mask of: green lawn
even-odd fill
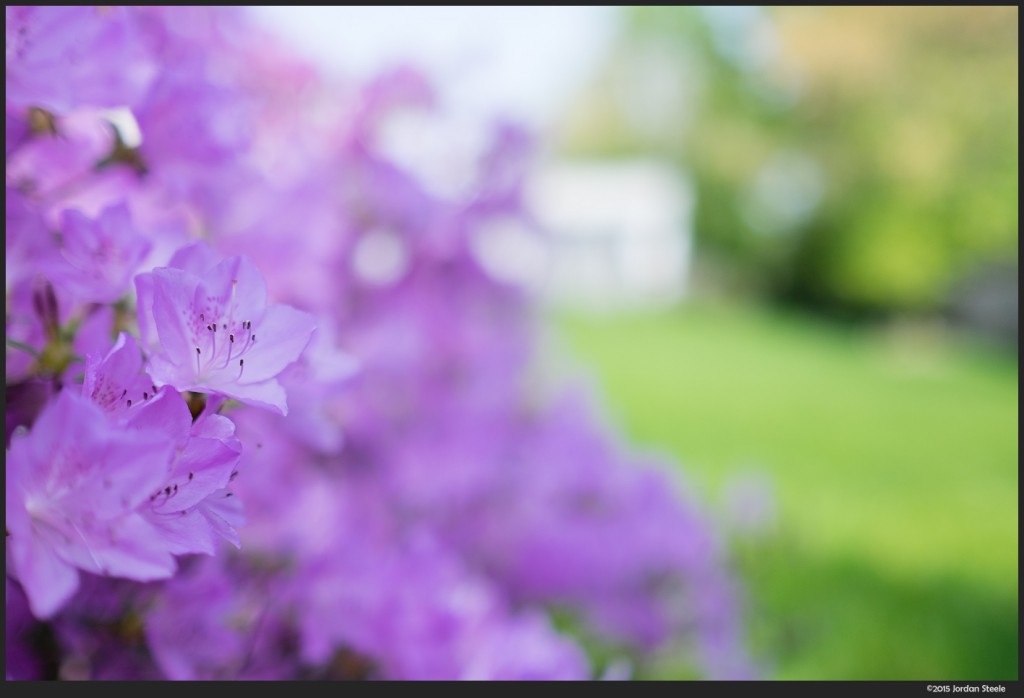
[[[773,486],[778,515],[764,533],[735,537],[735,560],[747,587],[750,642],[770,676],[789,679],[1017,679],[1018,576],[1017,359],[920,330],[864,332],[779,311],[706,305],[640,315],[596,317],[573,314],[557,317],[556,334],[598,382],[609,412],[638,446],[666,451],[678,460],[687,480],[721,516],[729,487],[744,476],[766,476]],[[657,668],[658,675],[672,676],[671,661]]]

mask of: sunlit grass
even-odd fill
[[[751,641],[771,675],[783,678],[909,678],[1012,679],[1017,677],[1017,491],[1017,368],[1015,358],[920,328],[866,332],[777,311],[697,305],[667,312],[611,317],[561,316],[555,325],[573,355],[592,371],[615,419],[638,445],[668,451],[678,459],[688,481],[721,509],[731,485],[744,476],[766,475],[773,486],[779,514],[767,535],[737,542],[736,556],[749,588]]]

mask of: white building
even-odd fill
[[[541,288],[547,299],[556,304],[597,308],[639,307],[670,304],[683,298],[687,289],[692,251],[693,189],[670,164],[647,160],[556,162],[539,169],[528,181],[527,204],[551,237]]]

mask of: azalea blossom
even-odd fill
[[[62,249],[63,256],[48,266],[47,270],[49,278],[65,287],[69,293],[82,302],[113,303],[130,290],[132,277],[151,248],[149,241],[139,235],[133,228],[127,206],[123,202],[103,210],[97,218],[91,219],[78,210],[70,209],[64,211],[61,219]]]
[[[297,360],[308,343],[315,328],[313,316],[282,304],[268,304],[264,279],[248,256],[231,257],[200,272],[196,268],[205,266],[194,261],[198,253],[177,257],[181,267],[163,267],[136,277],[139,308],[139,324],[145,343],[155,349],[149,360],[149,371],[158,385],[170,384],[179,390],[223,395],[245,403],[287,414],[285,390],[275,378],[288,366]]]
[[[137,31],[127,10],[122,8],[72,7],[8,7],[6,11],[6,100],[8,106],[39,107],[60,112],[81,106],[113,107],[132,104],[140,98],[157,72],[157,65],[137,36]]]
[[[156,530],[137,510],[170,474],[174,443],[161,432],[150,429],[132,429],[113,423],[96,404],[66,389],[40,414],[29,434],[15,434],[7,454],[6,475],[6,516],[9,552],[13,570],[24,589],[34,616],[48,619],[70,598],[78,585],[78,570],[144,581],[169,577],[175,571],[175,563]]]
[[[157,389],[148,375],[142,372],[143,361],[141,353],[133,337],[122,332],[105,357],[94,354],[87,356],[82,393],[110,415],[122,416],[133,405],[140,406],[146,401],[156,396]]]
[[[7,677],[119,679],[542,679],[622,676],[623,655],[643,670],[645,653],[685,646],[687,666],[711,678],[749,677],[735,592],[709,518],[673,484],[670,468],[633,457],[615,431],[595,417],[590,394],[576,400],[537,360],[539,316],[526,289],[494,275],[480,244],[494,223],[532,226],[521,185],[530,140],[502,122],[463,187],[440,187],[425,168],[395,160],[390,123],[400,110],[436,110],[433,86],[411,66],[344,89],[245,20],[243,8],[20,8],[7,8]],[[554,607],[619,657],[594,657],[549,614]]]
[[[226,417],[206,411],[193,423],[184,401],[172,388],[164,387],[150,405],[145,405],[129,423],[136,429],[160,422],[167,424],[165,431],[177,435],[182,445],[176,451],[169,478],[149,497],[149,503],[141,512],[159,531],[171,553],[178,555],[188,553],[215,554],[217,540],[224,539],[239,548],[239,539],[235,527],[243,523],[241,505],[228,486],[238,474],[236,468],[242,449],[241,443],[234,435],[235,425]],[[168,428],[172,419],[175,427]]]
[[[240,543],[234,526],[242,524],[241,506],[227,486],[239,472],[235,469],[243,449],[235,434],[235,426],[229,419],[213,412],[210,405],[194,422],[189,409],[181,395],[169,386],[157,388],[148,374],[143,373],[141,352],[131,336],[121,332],[114,346],[102,360],[90,355],[87,363],[82,392],[130,429],[159,431],[175,443],[172,465],[166,479],[152,493],[140,512],[159,532],[169,553],[177,555],[192,553],[214,554],[218,539],[225,539],[237,547]]]

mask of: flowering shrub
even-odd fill
[[[488,273],[473,250],[482,229],[495,218],[522,217],[518,175],[528,142],[516,129],[500,126],[471,191],[461,198],[440,196],[384,154],[379,127],[397,109],[431,109],[431,88],[413,70],[395,70],[357,92],[333,86],[246,23],[241,11],[205,8],[7,8],[7,406],[7,678],[233,678],[586,679],[602,672],[577,642],[587,636],[636,658],[673,640],[686,640],[692,666],[706,677],[745,675],[733,584],[724,569],[716,536],[693,502],[683,499],[662,469],[629,456],[594,417],[578,390],[540,390],[530,378],[536,335],[529,296]],[[361,273],[357,259],[382,241],[392,250],[393,268],[384,276]],[[568,632],[552,623],[551,610],[572,621]]]

